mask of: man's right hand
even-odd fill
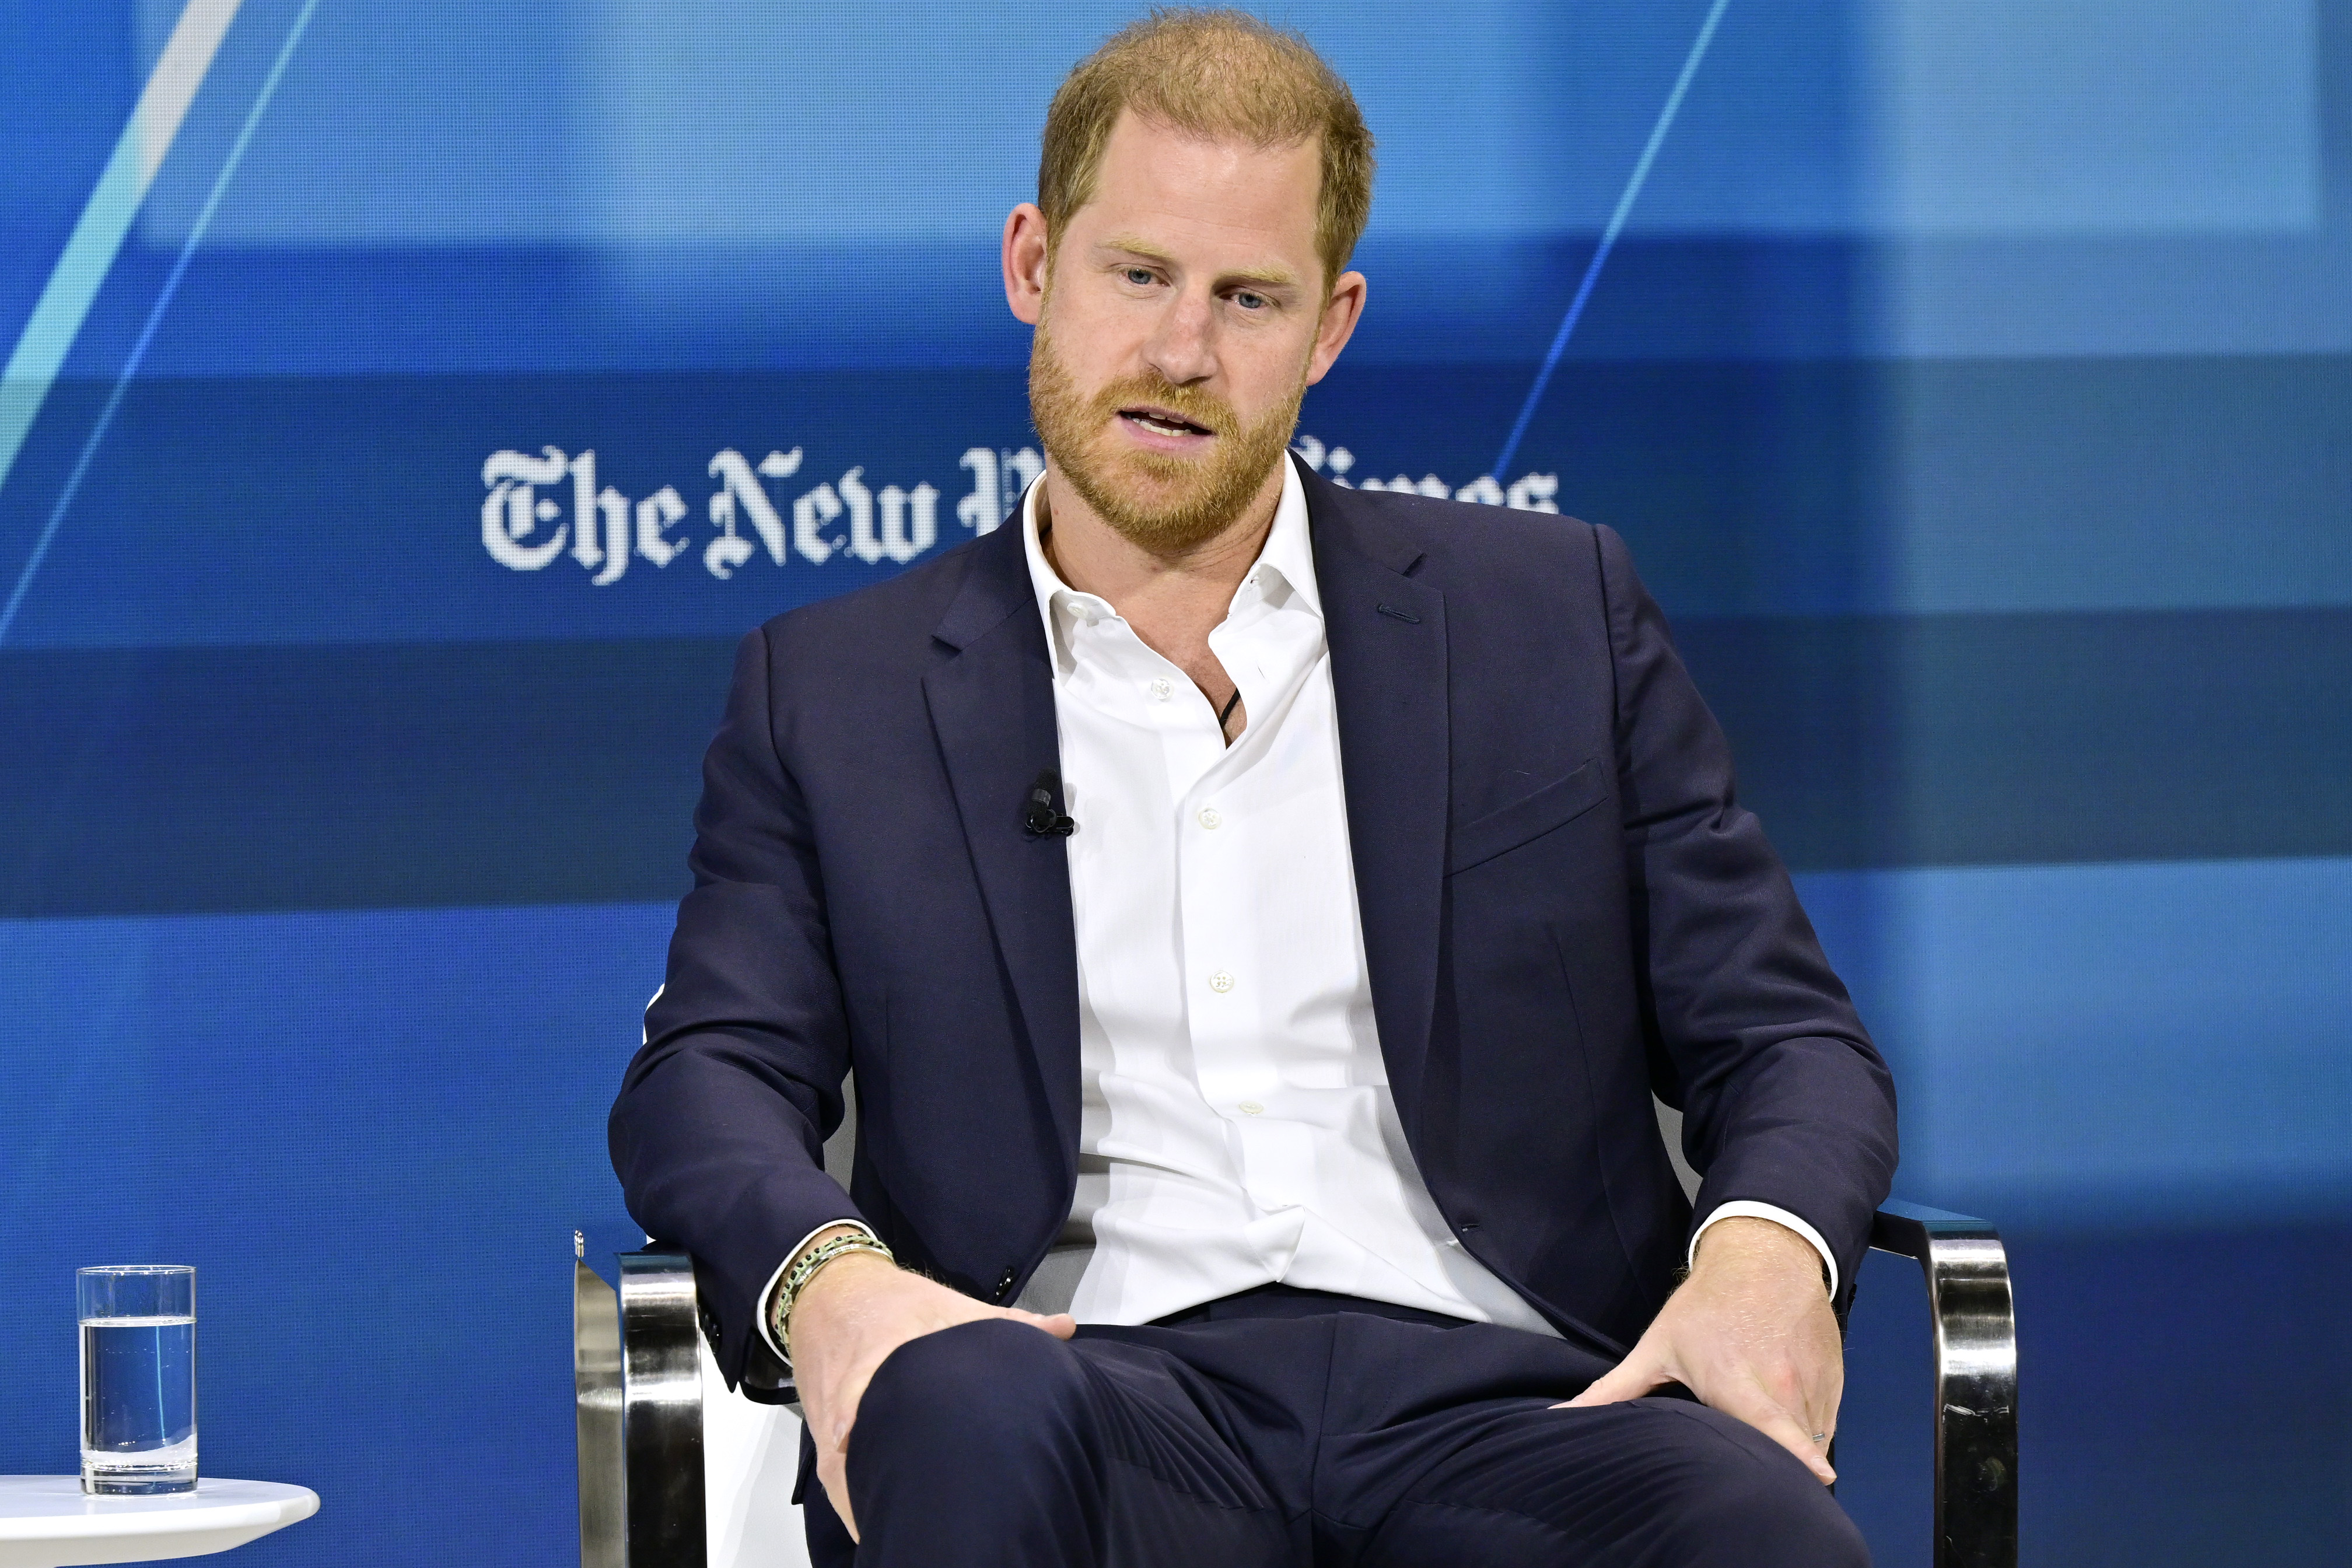
[[[1076,1322],[1067,1313],[1049,1316],[985,1305],[871,1253],[853,1251],[824,1265],[802,1290],[793,1305],[789,1327],[795,1380],[818,1458],[818,1479],[853,1541],[859,1539],[845,1479],[845,1452],[860,1400],[877,1367],[898,1347],[918,1337],[966,1322],[1003,1318],[1025,1322],[1064,1340],[1074,1336]]]

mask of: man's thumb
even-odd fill
[[[1076,1326],[1075,1320],[1068,1313],[1041,1314],[1021,1309],[1005,1309],[1007,1316],[1039,1329],[1057,1338],[1066,1340],[1074,1337]]]
[[[1667,1374],[1648,1353],[1637,1346],[1635,1352],[1575,1397],[1554,1408],[1601,1405],[1638,1398],[1669,1380]]]

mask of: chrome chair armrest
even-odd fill
[[[681,1252],[620,1253],[618,1293],[576,1259],[574,1310],[576,1417],[580,1447],[582,1568],[706,1568],[707,1542],[699,1329],[691,1259]]]
[[[575,1409],[582,1568],[626,1568],[625,1543],[625,1474],[623,1444],[622,1363],[618,1297],[614,1289],[585,1265],[581,1237],[575,1232],[573,1333],[575,1359]]]
[[[1925,1275],[1934,1331],[1934,1562],[1937,1568],[2014,1568],[2018,1559],[2017,1363],[2013,1300],[2005,1250],[1994,1226],[1980,1219],[1891,1200],[1874,1215],[1871,1247],[1919,1262]]]

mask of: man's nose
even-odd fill
[[[1145,347],[1145,362],[1172,384],[1188,384],[1208,380],[1215,372],[1213,301],[1203,292],[1185,290],[1173,293]]]

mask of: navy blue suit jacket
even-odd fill
[[[1634,1341],[1670,1289],[1694,1218],[1657,1137],[1651,1092],[1681,1106],[1703,1211],[1736,1198],[1780,1205],[1819,1228],[1851,1283],[1896,1158],[1892,1084],[1754,816],[1735,803],[1730,755],[1615,533],[1562,517],[1342,488],[1304,476],[1327,626],[1357,885],[1381,1047],[1404,1131],[1430,1194],[1465,1247],[1570,1336],[1616,1355]],[[1058,747],[1049,654],[1016,522],[870,588],[784,614],[743,639],[725,718],[708,755],[691,870],[660,993],[609,1121],[612,1156],[635,1217],[695,1256],[707,1322],[730,1382],[770,1355],[755,1332],[756,1299],[789,1247],[823,1222],[859,1214],[912,1266],[985,1300],[1009,1302],[1055,1239],[1072,1205],[1079,1131],[1079,1026],[1073,919],[1063,839],[1027,832],[1022,808]],[[820,1165],[854,1067],[861,1122],[847,1196]]]

